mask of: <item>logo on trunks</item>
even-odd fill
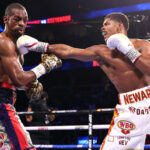
[[[119,142],[119,145],[128,145],[128,141],[129,142],[131,138],[130,137],[120,136],[118,137],[117,138]]]
[[[2,147],[4,143],[7,138],[7,134],[4,132],[0,132],[0,147]]]
[[[132,94],[128,94],[124,95],[124,100],[125,104],[131,104],[145,99],[150,98],[150,89],[145,89],[147,90],[143,90]]]
[[[124,120],[121,120],[117,122],[117,126],[120,128],[122,133],[125,134],[129,134],[130,132],[130,130],[134,130],[136,127],[134,124],[128,121]]]
[[[141,108],[137,108],[130,106],[129,109],[130,112],[137,115],[144,115],[149,114],[150,110],[150,106],[148,107]]]

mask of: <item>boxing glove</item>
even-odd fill
[[[135,62],[137,59],[138,58],[142,55],[139,51],[135,49],[133,44],[132,43],[129,39],[128,37],[121,33],[117,33],[119,34],[114,34],[109,37],[106,43],[108,48],[112,50],[117,49],[122,53],[128,57],[131,61],[132,63],[136,63]]]
[[[18,38],[17,43],[16,41],[17,48],[20,54],[26,54],[30,51],[40,52],[43,53],[47,51],[47,49],[48,43],[38,41],[38,40],[34,38],[27,35],[22,35],[22,36]]]
[[[56,56],[53,54],[42,54],[41,57],[41,63],[30,71],[33,71],[35,74],[37,79],[43,75],[50,72],[50,71],[59,67],[61,67],[62,63],[61,59]]]
[[[43,90],[43,85],[37,80],[34,81],[30,83],[29,82],[29,86],[27,90],[26,91],[26,96],[27,96],[29,100],[37,100],[41,98],[41,94]]]

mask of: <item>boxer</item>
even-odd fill
[[[128,18],[125,14],[121,13],[111,13],[105,17],[101,31],[105,41],[107,45],[96,45],[83,49],[72,47],[68,45],[62,44],[56,44],[48,45],[47,52],[53,53],[59,57],[65,59],[74,59],[82,61],[91,61],[96,60],[99,64],[101,69],[105,72],[107,76],[117,89],[120,98],[115,110],[113,118],[107,135],[100,149],[101,150],[122,150],[133,149],[144,150],[145,139],[150,129],[150,116],[149,112],[150,104],[150,44],[147,40],[141,39],[129,39],[127,36],[127,32],[129,28],[129,22]]]
[[[4,31],[0,35],[0,115],[0,148],[10,149],[17,150],[35,150],[28,133],[25,129],[18,116],[16,113],[14,106],[16,97],[16,89],[22,89],[22,87],[27,87],[26,92],[28,97],[33,99],[37,96],[39,96],[39,94],[42,90],[42,84],[39,83],[38,80],[41,76],[60,66],[61,66],[61,60],[53,54],[43,54],[41,63],[34,68],[28,71],[24,71],[22,67],[21,62],[23,62],[23,55],[21,52],[21,48],[19,49],[16,44],[19,37],[24,34],[25,29],[27,25],[28,17],[27,11],[26,11],[25,7],[18,3],[13,3],[8,5],[5,11],[5,14],[3,19],[5,26]],[[47,43],[41,43],[36,48],[37,52],[44,52],[47,45]]]

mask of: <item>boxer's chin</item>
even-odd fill
[[[17,38],[23,35],[24,33],[23,29],[22,31],[20,30],[21,31],[17,31],[19,30],[15,31],[14,35],[16,36],[14,37],[18,37]]]
[[[106,37],[104,37],[104,41],[107,42],[108,38]]]
[[[23,35],[24,34],[24,30],[20,30],[17,32],[21,35]]]

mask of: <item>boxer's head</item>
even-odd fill
[[[104,36],[105,41],[107,41],[107,40],[112,34],[121,33],[127,34],[127,32],[129,28],[129,22],[128,18],[125,14],[121,13],[112,13],[110,14],[109,14],[104,18],[103,27],[101,28],[103,36]]]
[[[18,3],[13,3],[9,5],[8,5],[5,11],[4,21],[5,25],[5,31],[12,35],[16,37],[18,37],[23,34],[24,34],[25,29],[27,25],[28,17],[27,11],[26,10],[24,6]]]

